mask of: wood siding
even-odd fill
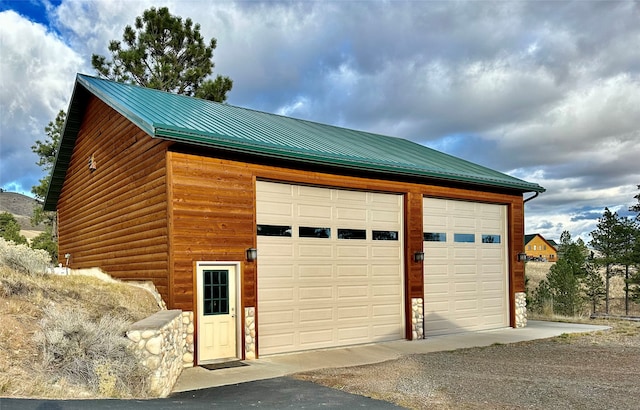
[[[521,249],[517,245],[523,242],[523,209],[522,196],[428,185],[331,174],[298,169],[288,169],[271,166],[206,157],[191,154],[171,152],[169,156],[169,182],[171,186],[171,241],[172,277],[174,301],[170,305],[175,308],[192,310],[194,286],[193,265],[196,261],[245,261],[245,249],[256,246],[255,203],[255,179],[261,179],[282,182],[340,188],[397,193],[405,194],[405,277],[407,301],[406,308],[410,310],[410,298],[423,298],[422,263],[413,261],[413,253],[422,249],[422,197],[427,196],[505,204],[509,211],[509,272],[511,293],[524,288],[523,264],[512,261]],[[257,306],[257,263],[243,262],[241,281],[242,291],[242,306]],[[412,317],[407,310],[408,321]],[[511,310],[512,317],[514,308],[511,302]],[[411,326],[409,322],[407,328],[410,333]]]
[[[75,269],[99,267],[112,276],[124,280],[152,280],[166,301],[169,293],[168,282],[168,237],[167,232],[166,151],[168,143],[152,138],[97,98],[92,97],[87,106],[58,203],[59,233],[59,258],[62,263],[66,253],[71,254],[70,267]],[[93,156],[97,168],[93,172],[89,168],[89,159]]]
[[[169,152],[168,156],[170,164],[169,183],[171,187],[171,201],[170,205],[171,225],[172,300],[169,304],[173,309],[194,310],[194,263],[198,261],[245,261],[245,252],[248,247],[255,247],[255,186],[253,177],[247,166],[240,163],[231,163],[215,159]],[[244,301],[243,306],[255,306],[257,288],[255,281],[255,263],[246,262],[242,264],[241,291]]]

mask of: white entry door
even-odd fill
[[[197,266],[198,339],[198,363],[204,363],[237,358],[236,319],[236,286],[237,266],[199,262]]]

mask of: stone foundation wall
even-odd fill
[[[193,366],[194,338],[193,312],[183,312],[179,310],[162,310],[147,318],[133,324],[127,332],[127,337],[134,343],[133,348],[139,350],[143,365],[151,371],[150,382],[150,393],[164,398],[170,394],[175,383],[183,368]]]
[[[515,312],[516,320],[515,322],[516,328],[526,327],[527,323],[527,316],[526,297],[526,293],[522,292],[516,292],[515,295]]]
[[[412,340],[424,339],[424,317],[423,298],[412,298]]]

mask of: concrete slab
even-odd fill
[[[553,337],[568,333],[584,333],[610,329],[606,326],[553,322],[529,321],[527,327],[518,329],[508,328],[486,331],[461,333],[457,334],[433,337],[424,340],[412,341],[403,340],[330,349],[319,350],[283,355],[276,355],[245,362],[248,366],[214,370],[213,371],[198,367],[184,369],[173,389],[173,393],[188,391],[280,377],[300,372],[309,371],[325,368],[354,366],[381,362],[394,359],[409,354],[419,354],[475,347],[487,346],[497,343],[507,344]]]

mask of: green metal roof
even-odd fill
[[[282,116],[116,82],[78,74],[59,151],[45,207],[55,209],[82,116],[82,111],[89,96],[93,94],[141,128],[152,137],[262,156],[341,168],[384,173],[390,175],[419,177],[485,186],[511,189],[524,192],[545,192],[542,187],[476,164],[454,157],[407,140]]]

